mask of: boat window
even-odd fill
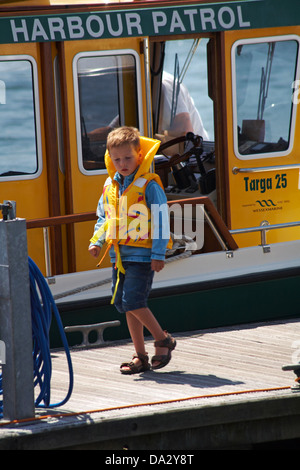
[[[33,58],[26,56],[2,56],[0,59],[0,125],[1,129],[0,140],[0,177],[3,179],[26,179],[38,176],[41,170],[41,164],[38,159],[40,144],[40,139],[38,111],[37,101],[38,97],[37,84],[37,75],[36,64]]]
[[[202,136],[204,140],[214,140],[214,130],[213,103],[208,94],[207,69],[207,38],[200,39],[183,39],[166,41],[162,53],[164,58],[161,91],[159,99],[159,110],[155,117],[155,132],[160,135],[165,134],[172,136],[185,135],[187,131],[191,131],[198,135]],[[153,74],[157,73],[157,70],[152,70]]]
[[[235,152],[238,157],[243,159],[260,158],[267,156],[281,156],[287,154],[293,143],[295,107],[293,103],[293,84],[296,79],[298,54],[298,39],[289,37],[290,38],[266,38],[262,40],[240,41],[234,45],[232,52],[233,66],[233,91],[235,146]]]
[[[77,97],[75,96],[77,108],[77,127],[78,145],[79,165],[83,173],[105,170],[104,157],[106,146],[106,137],[110,130],[121,125],[135,126],[142,132],[141,125],[139,121],[141,114],[138,107],[138,98],[137,67],[138,61],[134,51],[130,53],[104,53],[97,55],[93,53],[80,54],[76,57],[75,66],[76,87]]]

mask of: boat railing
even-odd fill
[[[227,251],[237,250],[238,246],[233,237],[239,234],[246,234],[254,232],[261,232],[261,245],[266,253],[270,249],[267,243],[266,236],[267,231],[271,230],[288,228],[293,227],[300,226],[300,221],[277,224],[270,225],[268,221],[263,221],[260,226],[251,227],[229,230],[216,209],[212,201],[207,197],[196,198],[168,201],[169,206],[175,203],[180,205],[191,204],[194,206],[201,204],[203,208],[205,220],[209,226],[218,243],[222,250]],[[52,227],[83,222],[91,222],[96,220],[96,216],[95,212],[87,212],[83,213],[73,214],[37,219],[26,221],[27,229],[42,228],[44,233],[44,247],[46,271],[46,276],[51,278],[51,267],[50,244],[49,229]]]
[[[221,250],[236,250],[238,246],[218,212],[213,203],[207,196],[202,197],[190,198],[185,199],[168,201],[168,205],[176,204],[182,206],[188,204],[194,206],[201,205],[204,212],[204,219],[207,223]],[[44,235],[44,248],[45,258],[46,276],[50,277],[53,275],[51,267],[51,261],[50,236],[49,231],[51,227],[60,226],[66,224],[72,224],[90,221],[91,222],[96,220],[96,216],[95,212],[84,212],[86,213],[81,213],[28,220],[27,221],[27,229],[31,229],[42,228]]]
[[[46,273],[46,277],[50,277],[53,275],[51,267],[51,261],[50,238],[49,231],[51,227],[61,226],[65,224],[67,225],[71,224],[96,220],[96,216],[95,212],[87,212],[83,213],[73,214],[58,216],[28,220],[26,221],[26,225],[27,229],[43,228],[44,242],[45,264]]]
[[[283,170],[300,169],[300,164],[289,164],[287,165],[280,165],[264,167],[259,167],[241,168],[235,167],[232,169],[232,173],[236,175],[236,174],[241,173],[247,173],[266,172],[279,170]]]
[[[268,221],[263,221],[260,226],[251,227],[238,229],[229,230],[230,234],[234,236],[234,235],[241,234],[246,234],[256,232],[260,232],[261,234],[261,245],[264,249],[265,252],[269,251],[269,248],[267,243],[266,236],[267,231],[272,230],[278,229],[289,228],[293,227],[300,226],[300,221],[290,222],[278,224],[271,224],[270,225]]]

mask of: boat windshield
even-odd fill
[[[104,158],[106,147],[106,138],[109,131],[117,126],[126,125],[138,127],[139,114],[138,110],[136,60],[134,54],[98,55],[81,55],[77,61],[75,73],[78,87],[78,95],[76,104],[77,110],[77,129],[81,148],[79,152],[80,164],[83,171],[101,170],[105,169]]]
[[[38,121],[36,117],[35,88],[37,85],[35,71],[35,63],[31,57],[19,56],[20,57],[6,56],[5,59],[0,57],[0,125],[1,129],[0,140],[0,178],[14,178],[36,177],[40,169],[38,159],[37,143],[39,138],[37,130]]]
[[[292,144],[295,106],[293,106],[293,84],[296,78],[299,43],[297,39],[289,39],[275,40],[275,38],[267,38],[262,41],[240,41],[235,45],[233,58],[235,79],[233,91],[234,103],[235,130],[236,134],[235,147],[237,156],[241,158],[258,158],[268,154],[285,154]]]
[[[208,94],[207,53],[207,39],[194,39],[168,40],[165,44],[163,53],[164,55],[162,81],[158,112],[156,117],[155,130],[158,135],[180,136],[185,134],[190,131],[202,136],[204,140],[214,140],[214,132],[213,103]]]

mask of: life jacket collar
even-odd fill
[[[160,146],[161,142],[158,140],[142,136],[140,136],[140,144],[142,156],[141,162],[135,175],[135,179],[144,174],[149,172],[155,156]],[[112,180],[113,180],[116,173],[116,170],[111,158],[110,157],[108,149],[107,148],[105,155],[105,163],[108,173]]]

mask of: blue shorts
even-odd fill
[[[151,268],[151,263],[147,262],[137,262],[123,261],[123,266],[125,270],[125,274],[119,273],[119,283],[114,303],[115,306],[120,313],[123,313],[137,309],[147,307],[147,301],[153,281],[154,273]],[[115,287],[117,280],[117,271],[113,266],[112,283],[112,293],[114,293]]]

